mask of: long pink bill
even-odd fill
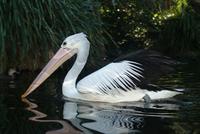
[[[31,93],[45,81],[53,72],[67,60],[71,58],[77,51],[76,49],[60,48],[57,52],[53,57],[43,69],[35,79],[26,91],[21,97],[24,98],[30,94]]]

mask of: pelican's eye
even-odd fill
[[[67,42],[65,42],[67,41],[63,42],[61,46],[62,48],[66,48],[67,46]]]
[[[63,42],[63,46],[66,46],[67,44],[67,42]]]

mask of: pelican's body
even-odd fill
[[[63,96],[67,97],[84,100],[91,101],[109,102],[111,103],[131,101],[138,101],[144,99],[146,96],[152,100],[156,99],[160,99],[167,98],[180,94],[180,92],[157,88],[148,90],[149,85],[145,88],[139,88],[144,86],[142,85],[148,85],[145,79],[144,73],[148,70],[148,67],[155,70],[154,65],[157,65],[158,69],[156,70],[162,72],[164,71],[163,66],[168,64],[169,60],[163,59],[164,61],[162,62],[161,56],[147,51],[142,51],[138,53],[127,56],[117,60],[107,65],[93,73],[87,76],[78,82],[77,81],[78,77],[85,65],[89,54],[90,44],[86,37],[86,34],[80,33],[67,37],[61,45],[61,48],[47,65],[42,71],[23,96],[24,97],[31,93],[34,90],[47,78],[65,61],[71,57],[75,54],[77,54],[76,60],[74,64],[66,76],[63,83],[62,90]],[[145,59],[142,63],[141,57],[142,54],[146,55]],[[145,84],[142,83],[145,81]]]
[[[145,89],[140,89],[140,88],[132,90],[133,91],[124,92],[118,95],[113,95],[115,96],[104,94],[105,95],[99,94],[85,93],[81,93],[75,90],[68,90],[68,92],[64,86],[63,89],[63,95],[66,97],[83,100],[89,101],[106,102],[112,103],[123,102],[139,101],[143,101],[144,98],[143,97],[148,94],[151,99],[151,100],[155,100],[169,98],[181,93],[175,91],[171,91],[165,90],[156,92],[152,91],[149,91]]]

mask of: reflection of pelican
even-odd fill
[[[85,133],[89,134],[92,133],[90,130],[96,131],[102,133],[116,134],[133,133],[139,133],[144,129],[146,121],[145,119],[148,118],[152,117],[157,118],[174,118],[175,114],[172,110],[177,110],[177,105],[173,104],[158,103],[152,102],[155,104],[153,104],[148,108],[144,108],[143,104],[139,102],[134,104],[127,104],[127,106],[124,105],[126,104],[115,104],[115,105],[103,103],[98,103],[98,105],[94,103],[89,103],[74,102],[66,101],[64,105],[63,114],[63,118],[70,121],[73,125],[81,130]],[[153,105],[156,106],[156,105],[160,107],[160,108],[153,107]],[[146,112],[141,112],[144,111]]]
[[[137,101],[143,99],[149,101],[152,99],[157,99],[168,98],[173,96],[179,94],[179,92],[165,89],[162,89],[146,83],[148,81],[147,76],[152,77],[155,75],[165,72],[168,72],[172,69],[168,66],[173,62],[169,58],[159,55],[158,53],[146,50],[142,50],[122,57],[118,59],[99,70],[93,73],[79,81],[76,86],[76,81],[78,76],[85,65],[89,54],[90,43],[87,39],[85,34],[79,33],[66,38],[61,46],[59,50],[37,77],[33,82],[28,89],[21,97],[25,97],[33,91],[45,80],[63,63],[70,58],[75,54],[77,54],[76,60],[73,66],[66,76],[63,85],[63,95],[70,98],[74,98],[79,99],[92,101],[113,102],[133,101]]]
[[[37,104],[36,104],[25,99],[22,101],[29,105],[26,109],[31,112],[35,114],[35,116],[28,119],[38,122],[54,123],[58,123],[62,125],[62,128],[58,130],[54,130],[46,132],[46,134],[76,134],[81,133],[92,134],[97,132],[104,133],[116,134],[133,133],[139,133],[141,132],[152,124],[151,119],[148,125],[148,120],[152,118],[159,120],[159,122],[165,118],[175,118],[175,112],[179,106],[174,103],[158,102],[152,102],[148,108],[144,108],[144,104],[141,102],[127,103],[126,105],[123,103],[114,104],[106,103],[98,103],[84,102],[77,102],[65,101],[63,109],[63,118],[68,121],[60,120],[46,120],[44,119],[47,115],[37,110]],[[66,122],[69,121],[73,126]],[[74,129],[78,127],[78,130]],[[158,126],[153,126],[156,127]]]
[[[64,105],[63,114],[63,118],[70,121],[73,125],[81,130],[85,133],[89,134],[93,132],[89,131],[91,130],[103,133],[116,134],[120,134],[129,132],[139,132],[143,125],[143,117],[135,117],[130,114],[125,113],[121,113],[117,111],[103,110],[99,110],[99,111],[90,106],[84,105],[80,105],[76,103],[70,102],[66,102]]]
[[[34,103],[29,101],[26,99],[22,99],[22,101],[29,105],[29,107],[25,108],[29,111],[35,114],[35,116],[34,117],[30,117],[29,119],[36,122],[40,122],[53,123],[58,123],[63,126],[62,127],[62,128],[58,130],[54,130],[46,132],[46,134],[80,134],[81,132],[73,128],[71,125],[64,121],[60,120],[47,120],[41,119],[47,117],[47,115],[35,109],[36,108],[38,107],[37,104]]]

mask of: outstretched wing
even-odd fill
[[[146,50],[142,49],[135,52],[130,53],[126,55],[124,55],[114,60],[114,62],[119,62],[124,60],[133,61],[142,64],[142,66],[144,70],[143,75],[145,77],[144,81],[139,85],[143,84],[144,85],[152,82],[157,79],[161,76],[165,74],[167,74],[173,71],[174,70],[173,66],[177,64],[177,62],[168,57],[164,56],[160,53],[152,50]]]
[[[120,57],[113,62],[93,73],[84,78],[77,84],[77,88],[80,92],[85,93],[109,94],[115,94],[120,93],[124,91],[134,90],[136,87],[153,91],[158,91],[162,89],[157,87],[150,84],[153,80],[159,78],[161,75],[166,74],[172,71],[173,71],[172,65],[174,65],[177,63],[169,58],[170,57],[163,56],[159,53],[154,51],[148,50],[139,50],[137,51],[121,57]]]
[[[114,63],[111,63],[105,66],[99,70],[89,75],[81,80],[77,83],[77,88],[80,92],[85,93],[108,94],[117,94],[123,91],[125,91],[135,89],[137,83],[141,81],[142,78],[143,80],[143,69],[141,64],[136,62],[123,60],[125,61],[123,61]]]

